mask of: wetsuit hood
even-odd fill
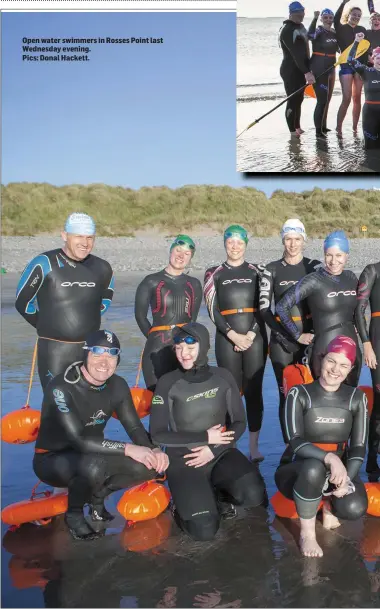
[[[208,357],[207,355],[210,348],[210,337],[207,328],[203,325],[197,322],[192,322],[180,327],[175,328],[172,333],[173,337],[180,336],[184,336],[189,335],[196,339],[199,343],[199,354],[197,359],[194,364],[193,368],[200,368],[208,365]]]

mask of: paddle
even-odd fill
[[[308,84],[306,84],[300,88],[287,97],[269,111],[248,125],[237,137],[237,139],[246,131],[248,130],[274,111],[289,100],[293,96],[308,87]],[[330,70],[340,64],[347,62],[348,56],[352,47],[354,43],[342,52],[335,64],[317,76],[316,80]],[[368,40],[361,40],[358,44],[357,50],[355,54],[355,59],[361,56],[369,49],[370,43]]]

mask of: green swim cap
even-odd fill
[[[170,253],[174,247],[179,246],[183,247],[191,251],[192,255],[193,256],[195,252],[195,243],[188,235],[180,234],[176,236],[176,237],[170,248]]]
[[[247,232],[242,226],[238,225],[231,225],[225,230],[224,235],[224,242],[229,238],[237,238],[243,240],[246,244],[247,246],[248,242],[248,236]]]

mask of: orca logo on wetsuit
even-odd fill
[[[317,423],[337,423],[341,424],[345,422],[345,419],[343,418],[322,417],[316,417],[318,418],[314,421]]]
[[[269,297],[270,284],[269,280],[264,277],[261,277],[260,284],[260,309],[266,308],[270,306]],[[270,275],[270,273],[266,271],[262,271],[266,274]]]
[[[327,296],[328,298],[332,298],[340,295],[340,294],[344,296],[356,296],[356,292],[355,290],[349,291],[350,290],[346,291],[330,292]]]
[[[63,287],[72,287],[76,285],[80,287],[94,287],[97,285],[93,282],[65,282],[61,283],[62,288]]]
[[[226,280],[222,282],[222,285],[225,285],[230,284],[235,282],[240,284],[241,283],[252,283],[252,279],[248,279],[240,278],[242,279],[238,279]]]
[[[65,413],[69,412],[69,408],[67,406],[65,401],[65,397],[63,392],[57,389],[54,389],[53,392],[54,400],[58,407],[59,411]]]
[[[372,84],[380,84],[380,81],[376,80],[374,80],[373,79]]]
[[[298,283],[298,281],[283,281],[279,283],[280,286],[289,285],[294,285]]]
[[[191,396],[186,400],[187,402],[195,400],[201,397],[208,398],[214,398],[219,388],[218,386],[217,388],[211,389],[206,391],[202,393],[197,394],[193,396]]]

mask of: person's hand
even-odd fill
[[[184,455],[184,458],[187,459],[186,465],[197,468],[201,467],[205,465],[211,461],[215,457],[211,450],[208,446],[201,446],[203,447],[198,447],[191,449],[191,454]]]
[[[152,450],[147,447],[137,445],[133,444],[126,444],[125,449],[125,455],[140,463],[144,465],[150,470],[156,468],[157,460],[156,454]]]
[[[315,335],[311,333],[304,333],[300,335],[300,336],[297,340],[297,342],[304,345],[308,345],[312,343],[315,337]]]
[[[355,41],[358,42],[359,42],[364,39],[364,33],[360,32],[362,33],[357,33],[355,36]]]
[[[337,489],[332,492],[332,495],[338,498],[345,496],[349,491],[348,478],[347,479],[344,484],[343,484],[337,488]]]
[[[165,472],[169,465],[169,459],[166,453],[164,452],[159,448],[156,448],[152,451],[156,457],[156,463],[155,470],[160,473]]]
[[[320,11],[314,11],[314,19],[318,19],[319,15],[320,15]]]
[[[233,441],[234,437],[234,431],[225,431],[225,428],[220,424],[212,427],[207,430],[208,436],[208,444],[216,445],[217,444],[228,444]]]
[[[306,83],[309,85],[310,84],[314,84],[316,82],[315,79],[314,74],[311,72],[309,72],[305,74]]]
[[[327,453],[324,459],[324,463],[329,466],[330,470],[330,482],[338,487],[340,487],[347,482],[347,471],[341,460],[338,456],[333,453]]]
[[[240,334],[231,329],[227,334],[227,336],[241,351],[245,351],[246,350],[252,345],[252,341],[248,338],[246,334]]]
[[[250,340],[251,344],[252,344],[256,336],[256,333],[252,331],[248,331],[250,332],[247,332],[246,337]],[[242,349],[235,344],[234,349],[234,351],[239,352],[246,350],[247,349]]]
[[[376,355],[373,349],[371,342],[368,341],[363,343],[364,357],[365,364],[371,369],[376,369],[377,365],[377,360]]]

